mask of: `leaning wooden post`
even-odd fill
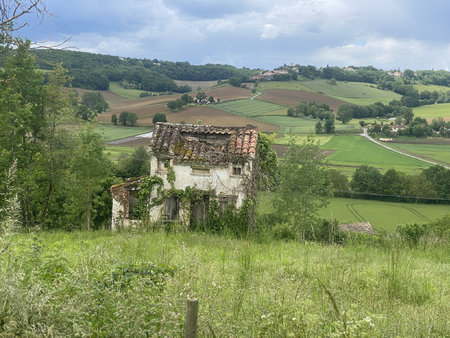
[[[195,338],[196,336],[197,328],[198,306],[198,299],[193,298],[195,299],[189,299],[187,300],[186,311],[185,328],[185,332],[184,337],[187,338]]]

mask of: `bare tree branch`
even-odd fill
[[[26,22],[18,27],[14,27],[14,22],[25,15],[34,13],[35,14],[42,19],[48,14],[47,8],[44,0],[0,0],[0,29],[2,33],[6,32],[11,32],[19,30],[29,24]]]

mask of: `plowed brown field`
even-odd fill
[[[232,114],[206,106],[191,106],[179,112],[168,114],[167,117],[168,122],[175,123],[183,121],[186,123],[196,124],[199,119],[204,125],[210,125],[231,127],[232,126],[244,126],[247,124],[251,124],[258,127],[259,131],[268,132],[275,132],[279,131],[279,126],[253,120],[249,118]]]
[[[321,94],[317,93],[302,91],[291,90],[275,89],[270,90],[265,90],[261,95],[256,98],[260,100],[287,106],[296,106],[303,101],[312,102],[323,103],[329,105],[331,109],[336,113],[340,105],[349,103]]]
[[[205,93],[208,97],[210,96],[219,97],[222,102],[224,101],[231,100],[247,98],[251,97],[252,95],[251,91],[248,89],[229,86],[224,87],[216,88],[210,90],[206,90]],[[195,92],[194,94],[190,96],[195,96]]]

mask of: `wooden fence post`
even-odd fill
[[[186,309],[185,328],[185,332],[184,337],[187,338],[195,338],[196,336],[197,328],[198,306],[198,299],[193,298],[195,299],[188,299],[187,302]]]

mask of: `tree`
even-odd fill
[[[328,118],[325,123],[324,125],[324,129],[326,134],[331,134],[335,132],[335,128],[334,119],[330,118]]]
[[[108,175],[109,169],[109,162],[103,151],[103,140],[101,136],[93,132],[93,128],[89,126],[79,133],[78,143],[73,154],[71,168],[77,182],[76,189],[73,197],[77,200],[80,207],[79,209],[74,208],[74,216],[77,217],[76,211],[79,210],[79,216],[84,217],[87,230],[90,230],[92,226],[92,211],[94,191],[97,189],[102,179]]]
[[[319,121],[318,121],[315,126],[315,133],[318,134],[322,134],[323,132],[323,126],[321,122]]]
[[[256,188],[263,190],[273,190],[277,186],[278,180],[278,158],[276,152],[272,149],[272,145],[275,140],[273,135],[270,136],[263,133],[258,133],[258,140],[256,152],[257,154],[257,163],[258,161],[257,169],[255,177],[256,183]]]
[[[104,98],[103,94],[99,92],[85,92],[82,97],[82,104],[83,104],[89,108],[89,109],[94,110],[98,113],[101,113],[105,111],[110,107]]]
[[[128,123],[132,126],[134,126],[136,123],[138,119],[137,114],[132,112],[130,113],[128,113],[127,118]]]
[[[369,166],[365,164],[355,170],[350,183],[350,187],[355,191],[373,193],[377,193],[383,176],[376,168]]]
[[[118,121],[117,115],[115,114],[114,113],[111,117],[111,122],[114,123],[112,124],[116,126]]]
[[[149,160],[150,156],[143,146],[139,146],[141,147],[136,148],[132,155],[119,159],[119,162],[116,175],[123,178],[138,177],[144,175],[149,175],[150,171],[149,164]]]
[[[126,125],[128,121],[128,116],[129,112],[124,111],[120,113],[119,117],[119,121],[122,125],[126,126]]]
[[[163,113],[157,113],[153,116],[152,121],[152,122],[155,126],[157,122],[167,122],[167,119],[165,114]]]
[[[348,105],[341,105],[338,110],[338,112],[336,118],[338,120],[342,121],[343,124],[345,124],[350,121],[353,117],[353,110],[352,106]]]
[[[274,208],[278,214],[283,216],[286,221],[293,225],[294,228],[299,231],[300,242],[304,240],[306,231],[309,226],[314,233],[314,225],[317,220],[317,213],[319,209],[325,206],[332,195],[332,189],[328,180],[328,175],[323,162],[324,156],[319,147],[314,142],[313,137],[309,137],[300,146],[291,141],[287,152],[280,164],[280,185],[274,200]]]

